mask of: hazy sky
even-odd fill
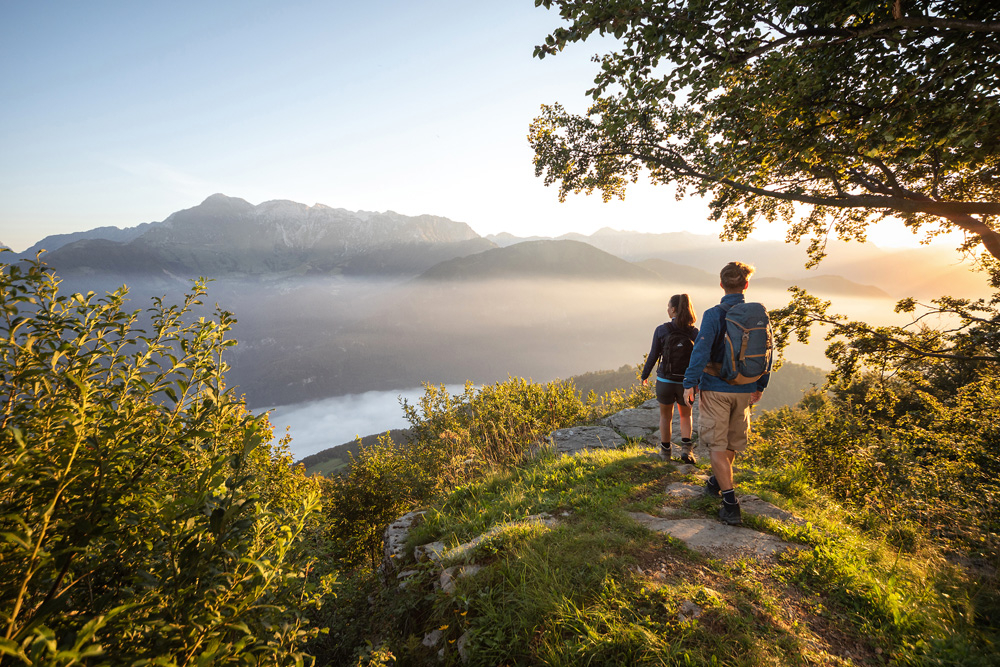
[[[594,41],[542,61],[532,58],[532,48],[560,23],[557,13],[534,7],[534,0],[428,0],[176,2],[24,2],[0,0],[0,241],[20,251],[46,235],[109,225],[124,227],[161,219],[219,192],[257,203],[276,198],[357,210],[392,210],[409,215],[431,213],[466,222],[481,234],[556,235],[570,231],[590,233],[600,228],[715,233],[700,199],[676,203],[668,188],[633,187],[626,202],[603,204],[598,197],[576,197],[564,205],[534,175],[526,129],[542,103],[561,102],[570,109],[583,110],[596,66],[588,59],[602,48]],[[911,238],[891,232],[872,237],[879,244],[897,244]],[[763,230],[760,238],[783,238],[781,230]]]

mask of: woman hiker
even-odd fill
[[[694,464],[692,437],[692,407],[684,399],[683,379],[698,331],[693,325],[697,318],[688,294],[676,294],[671,297],[668,303],[667,313],[671,320],[658,326],[653,335],[651,347],[641,377],[643,385],[647,385],[649,376],[654,366],[657,365],[656,396],[659,403],[660,445],[660,453],[669,459],[671,454],[671,442],[673,411],[675,404],[679,415],[681,438],[681,451],[680,460],[685,463]]]

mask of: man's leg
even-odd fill
[[[711,455],[712,471],[720,490],[730,490],[734,489],[732,466],[737,452],[730,450],[712,450]]]
[[[718,475],[726,476],[728,420],[729,409],[723,393],[709,391],[702,391],[699,395],[700,406],[699,415],[699,440],[710,450],[710,458],[714,474],[708,481],[706,487],[706,494],[719,497],[721,488]],[[731,466],[728,477],[731,478]]]
[[[719,512],[720,520],[730,525],[741,525],[741,512],[739,502],[736,496],[732,469],[737,453],[746,449],[749,424],[751,395],[747,393],[727,394],[728,415],[726,440],[728,444],[724,455],[724,461],[720,460],[720,473],[725,476],[717,478],[723,502]]]

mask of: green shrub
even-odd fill
[[[375,567],[381,559],[382,531],[391,521],[416,506],[429,504],[432,500],[490,472],[520,465],[528,455],[540,448],[550,431],[590,420],[601,415],[641,403],[651,395],[651,389],[639,386],[628,392],[620,391],[582,402],[571,383],[559,381],[541,384],[518,378],[476,388],[469,382],[461,394],[451,395],[443,386],[425,385],[425,392],[414,405],[404,402],[404,411],[410,424],[408,442],[400,444],[384,436],[371,446],[360,446],[346,474],[330,480],[325,512],[329,539],[343,567]]]
[[[38,261],[0,266],[0,379],[0,627],[0,657],[33,664],[240,664],[298,664],[303,658],[300,648],[309,635],[300,609],[316,602],[317,591],[306,577],[309,564],[295,543],[319,500],[317,485],[294,466],[284,445],[271,446],[272,432],[266,417],[252,416],[224,387],[223,351],[234,342],[225,337],[234,319],[223,310],[187,323],[205,293],[204,281],[198,281],[180,306],[156,300],[148,312],[148,331],[139,328],[140,312],[125,310],[125,288],[98,299],[92,294],[60,295],[54,272]]]
[[[997,560],[1000,549],[1000,513],[995,509],[1000,495],[1000,465],[995,454],[1000,443],[1000,427],[995,420],[1000,411],[1000,373],[988,366],[980,368],[979,379],[945,393],[915,375],[889,379],[870,374],[833,385],[832,398],[810,395],[796,408],[768,412],[755,419],[753,441],[747,462],[762,469],[777,468],[795,472],[853,508],[860,523],[886,532],[886,537],[906,550],[917,546],[917,532],[946,541],[957,547]]]

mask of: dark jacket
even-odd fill
[[[658,326],[654,332],[651,346],[642,374],[641,379],[646,380],[662,355],[663,351],[663,345],[667,335],[667,322]],[[688,331],[688,335],[692,341],[696,341],[699,332],[698,328],[691,326]],[[677,326],[675,318],[670,321],[675,326]]]

